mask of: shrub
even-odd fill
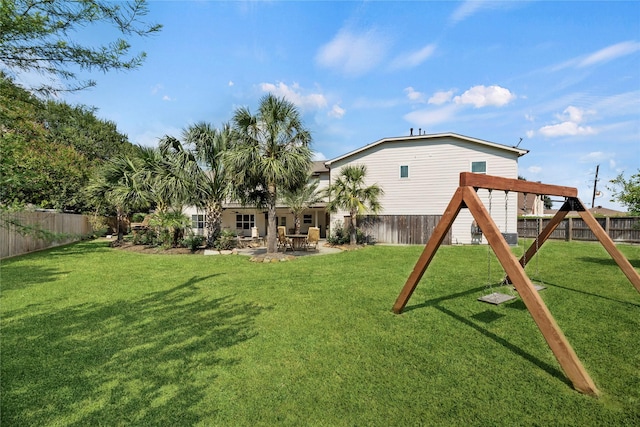
[[[184,238],[182,242],[183,246],[187,247],[188,248],[193,252],[197,251],[203,244],[205,240],[205,236],[197,235],[196,235],[192,233],[191,234]]]
[[[230,250],[235,248],[237,244],[237,235],[235,232],[228,230],[222,230],[219,237],[214,243],[214,248],[218,250]]]
[[[336,222],[334,226],[331,231],[331,235],[327,237],[327,242],[332,245],[339,245],[350,244],[350,239],[349,230],[343,227],[341,223]],[[363,231],[359,228],[356,229],[356,244],[363,244],[367,242],[367,237]]]
[[[135,245],[156,246],[158,243],[157,234],[154,230],[150,229],[143,229],[145,230],[134,231],[132,239],[132,243]]]

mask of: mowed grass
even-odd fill
[[[540,260],[529,263],[528,274],[542,278],[547,288],[540,294],[602,394],[598,400],[575,392],[520,299],[496,307],[475,301],[488,291],[488,257],[491,261],[491,283],[499,283],[503,271],[484,246],[441,247],[402,315],[395,315],[390,310],[423,248],[382,246],[273,264],[256,264],[241,256],[156,255],[131,253],[109,248],[107,242],[91,240],[1,262],[1,426],[67,425],[340,426],[472,425],[526,425],[625,426],[640,425],[640,296],[599,244],[549,242],[542,248]],[[636,269],[640,268],[640,246],[618,246]]]

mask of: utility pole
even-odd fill
[[[592,210],[594,207],[597,190],[598,175],[599,169],[599,165],[597,165],[595,175],[593,190],[592,201]]]

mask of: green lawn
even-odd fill
[[[496,307],[475,301],[487,291],[487,249],[479,246],[442,247],[401,316],[390,310],[423,247],[377,247],[274,264],[256,264],[241,256],[149,255],[110,249],[105,241],[90,241],[3,261],[1,265],[1,426],[74,425],[174,425],[231,426],[318,425],[322,426],[457,425],[526,425],[625,426],[640,425],[640,296],[598,243],[549,242],[542,248],[540,261],[529,264],[529,275],[541,277],[548,288],[540,293],[602,394],[598,400],[574,391],[520,299]],[[640,266],[640,246],[619,246],[637,270]],[[492,282],[498,282],[502,273],[495,258],[491,261]]]

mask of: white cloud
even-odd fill
[[[316,56],[316,62],[320,65],[327,68],[333,69],[350,76],[356,76],[364,74],[377,66],[385,58],[389,45],[389,41],[375,30],[371,30],[361,33],[354,33],[343,29],[328,43],[321,47]]]
[[[229,81],[228,84],[229,87],[233,86],[236,84],[232,81]]]
[[[533,174],[537,174],[541,172],[542,170],[543,169],[539,166],[531,166],[527,168],[527,171]]]
[[[156,94],[164,88],[165,87],[161,84],[155,84],[151,89],[151,94],[154,95]]]
[[[596,65],[607,62],[628,55],[632,54],[640,50],[640,42],[630,41],[626,41],[609,46],[592,53],[585,56],[576,57],[550,67],[549,70],[556,71],[571,67],[576,68],[582,68]]]
[[[477,108],[488,106],[495,106],[499,107],[507,104],[517,97],[507,89],[494,85],[486,87],[483,85],[479,85],[471,88],[461,95],[454,98],[454,102],[458,104],[470,104]]]
[[[579,125],[584,121],[585,115],[594,114],[590,111],[584,110],[574,106],[569,106],[560,114],[555,116],[561,122],[551,125],[547,125],[540,128],[538,132],[547,137],[573,136],[584,135],[590,135],[598,132],[590,126],[583,126]]]
[[[451,91],[439,91],[435,93],[429,98],[428,103],[431,104],[436,105],[440,105],[450,101],[452,99],[454,91],[450,90]]]
[[[303,109],[312,110],[316,110],[326,108],[327,104],[327,99],[323,94],[317,93],[303,94],[303,91],[298,83],[294,83],[291,87],[282,82],[276,84],[268,83],[261,83],[259,86],[262,91],[271,93],[279,97],[283,97],[297,106]]]
[[[314,161],[318,161],[327,160],[326,156],[321,152],[314,151],[312,155],[312,160]]]
[[[412,87],[408,87],[404,89],[404,90],[409,100],[416,103],[423,103],[424,101],[424,94],[421,92],[417,91]]]
[[[595,151],[586,154],[580,157],[579,161],[582,163],[593,163],[605,161],[610,159],[615,156],[615,153],[608,153],[600,151]]]
[[[552,125],[548,125],[543,127],[538,130],[543,135],[549,137],[570,136],[585,135],[596,134],[595,130],[589,126],[580,126],[576,123],[570,122],[565,122]]]
[[[589,55],[584,59],[578,63],[578,67],[585,67],[610,61],[636,52],[640,50],[640,42],[628,41],[609,46]]]
[[[528,130],[526,133],[527,138],[531,139],[532,138],[534,137],[535,133],[535,131],[533,130]]]
[[[394,59],[391,64],[391,69],[403,69],[416,67],[422,63],[427,59],[432,56],[436,48],[436,44],[430,44],[420,49],[410,53],[406,53],[399,56]]]
[[[468,0],[459,5],[450,17],[450,21],[455,24],[460,22],[472,15],[486,6],[487,1],[477,0]]]
[[[451,104],[436,110],[425,109],[413,111],[405,115],[403,118],[408,122],[418,126],[434,126],[434,125],[451,121],[457,110],[457,106],[455,104]]]
[[[163,101],[172,101],[175,99],[173,99],[167,95],[164,95],[162,98]]]
[[[344,115],[347,112],[337,104],[334,104],[330,111],[328,113],[329,116],[334,118],[341,119]]]

